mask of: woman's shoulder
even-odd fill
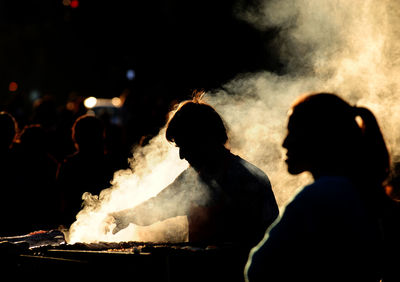
[[[317,179],[312,183],[306,186],[305,189],[310,190],[317,190],[322,189],[326,190],[335,189],[340,189],[353,186],[352,182],[351,181],[348,177],[342,176],[322,176]]]
[[[343,202],[343,200],[348,199],[354,200],[357,196],[357,192],[354,185],[350,179],[346,177],[340,176],[324,176],[317,179],[312,183],[306,186],[294,197],[294,201],[305,201],[309,202],[325,204],[330,203],[337,203],[337,201]]]

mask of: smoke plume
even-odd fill
[[[303,93],[324,91],[337,93],[351,103],[368,107],[375,113],[387,142],[389,149],[394,157],[398,155],[398,145],[400,134],[397,122],[399,117],[400,101],[398,97],[400,65],[399,54],[400,34],[397,28],[400,23],[400,2],[393,0],[357,0],[353,1],[339,0],[272,0],[262,2],[257,6],[247,7],[238,5],[238,16],[262,31],[273,27],[279,31],[273,45],[279,50],[280,59],[285,66],[285,73],[281,75],[265,72],[254,74],[242,74],[223,87],[224,91],[214,92],[210,100],[228,123],[232,133],[231,139],[232,149],[263,169],[270,177],[279,205],[283,206],[292,198],[296,191],[310,179],[305,175],[293,177],[288,175],[283,161],[285,152],[281,147],[286,132],[287,112],[295,98]]]
[[[400,134],[397,122],[400,118],[400,100],[397,93],[399,89],[400,56],[400,2],[393,0],[268,0],[260,3],[256,6],[246,6],[239,1],[237,7],[237,16],[261,30],[276,28],[280,31],[274,40],[274,47],[279,49],[280,61],[285,65],[285,73],[279,75],[269,72],[240,74],[220,89],[206,94],[208,102],[214,106],[224,119],[229,129],[231,150],[261,168],[270,178],[279,206],[283,207],[309,179],[308,175],[290,176],[283,161],[285,153],[281,146],[286,132],[287,112],[295,98],[303,93],[324,91],[337,93],[351,103],[368,107],[374,112],[381,126],[392,156],[400,155],[397,148],[400,141]],[[116,241],[127,240],[165,240],[170,235],[156,235],[158,228],[148,229],[131,226],[115,235],[104,231],[112,227],[103,222],[107,213],[134,206],[159,192],[187,167],[187,163],[179,159],[177,150],[164,139],[164,129],[147,146],[135,151],[131,164],[132,169],[116,173],[111,188],[103,191],[98,198],[85,194],[85,208],[77,215],[77,220],[70,229],[70,242]],[[184,218],[178,218],[164,224],[184,239],[187,226]]]
[[[133,207],[155,195],[161,190],[172,182],[182,171],[188,167],[188,163],[180,159],[178,149],[174,146],[165,140],[165,130],[161,130],[158,136],[152,139],[146,147],[138,147],[134,152],[133,158],[130,161],[130,169],[119,171],[115,173],[111,187],[102,191],[98,197],[86,192],[83,196],[84,204],[84,208],[78,213],[76,222],[73,223],[68,233],[67,239],[69,243],[80,242],[110,241],[114,242],[123,241],[161,241],[169,239],[173,232],[175,237],[181,237],[184,238],[187,227],[187,221],[183,218],[177,218],[169,220],[162,225],[158,224],[149,228],[141,228],[132,225],[114,235],[112,234],[113,224],[106,220],[109,213]],[[176,234],[179,229],[181,234]],[[182,238],[178,238],[174,241],[178,241]],[[160,229],[160,233],[155,231]]]

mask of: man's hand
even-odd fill
[[[126,210],[122,211],[111,213],[107,216],[112,220],[110,221],[116,224],[116,225],[112,232],[114,234],[118,233],[121,230],[127,228],[130,223]]]

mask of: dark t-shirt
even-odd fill
[[[264,240],[254,249],[248,273],[249,282],[262,281],[379,281],[378,277],[381,257],[380,252],[381,237],[380,222],[370,212],[361,197],[359,191],[348,178],[336,176],[326,176],[318,179],[312,184],[305,187],[287,206],[281,218],[270,230]]]
[[[229,154],[226,166],[214,175],[200,176],[194,169],[190,167],[180,174],[173,183],[168,186],[157,195],[133,209],[139,220],[138,224],[148,225],[158,221],[177,216],[187,215],[189,224],[189,242],[232,243],[243,245],[254,246],[262,239],[266,230],[279,214],[278,207],[268,177],[258,168],[237,156]]]

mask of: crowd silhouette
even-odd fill
[[[0,227],[0,236],[6,236],[24,234],[34,231],[67,228],[75,221],[75,217],[81,208],[82,202],[82,193],[89,192],[96,195],[103,189],[110,187],[114,172],[128,167],[129,146],[124,138],[124,134],[122,126],[110,122],[111,117],[104,115],[100,117],[91,116],[86,114],[87,110],[83,106],[83,99],[74,99],[68,106],[58,109],[52,96],[45,96],[33,103],[31,111],[22,112],[18,107],[9,107],[0,113],[0,157],[0,176],[2,180],[0,207],[3,217]]]

